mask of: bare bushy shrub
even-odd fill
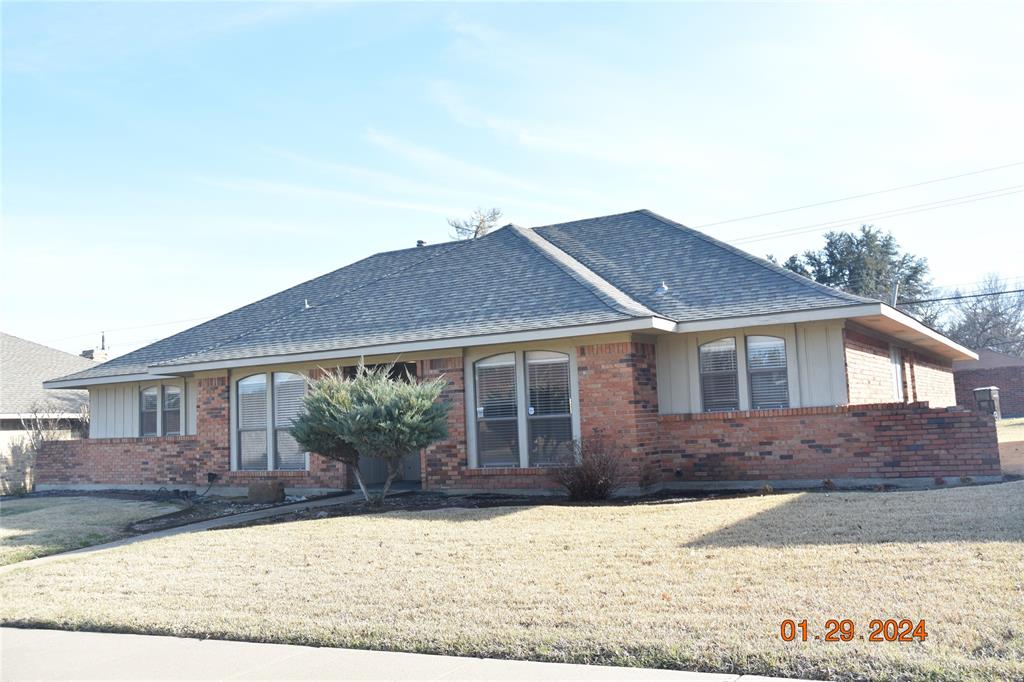
[[[570,501],[592,501],[607,500],[620,486],[620,473],[621,449],[613,445],[598,432],[586,439],[575,442],[572,451],[566,458],[564,465],[555,469],[555,479],[566,491]]]

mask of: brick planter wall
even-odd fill
[[[954,375],[957,404],[972,407],[976,406],[972,389],[991,386],[997,386],[999,390],[1001,413],[1004,418],[1024,417],[1024,366],[967,370],[957,370]]]
[[[282,480],[288,488],[348,488],[345,466],[314,455],[310,455],[310,470],[298,472],[230,471],[229,389],[226,376],[200,379],[197,389],[197,435],[187,436],[69,440],[48,442],[36,460],[36,485],[154,485],[207,486],[207,472],[220,474],[215,485],[246,486],[254,480],[270,478]]]
[[[956,408],[930,408],[924,403],[892,403],[882,404],[725,413],[662,416],[658,447],[651,455],[661,481],[716,481],[861,479],[920,477],[998,476],[1001,472],[993,418],[986,415]]]

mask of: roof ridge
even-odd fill
[[[785,276],[791,280],[820,291],[839,300],[875,303],[879,300],[860,296],[829,287],[786,269],[697,230],[660,215],[648,209],[640,209],[629,213],[641,213],[672,227],[690,234],[715,247],[741,257],[773,273]]]
[[[184,355],[157,362],[150,365],[156,367],[174,365],[187,358],[202,354],[236,341],[288,318],[305,310],[304,308],[296,308],[264,323],[250,328],[231,337]],[[372,278],[357,285],[346,289],[316,304],[317,307],[327,305],[343,296],[375,283],[379,282],[434,258],[448,251],[438,249],[428,257],[390,271],[376,278]],[[446,242],[452,248],[461,243],[461,241]],[[380,254],[373,254],[370,258]]]
[[[505,226],[575,280],[589,290],[591,294],[612,310],[635,317],[662,316],[634,299],[576,259],[533,230],[513,224]]]

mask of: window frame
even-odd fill
[[[906,395],[904,387],[905,372],[903,366],[902,349],[898,346],[894,344],[890,344],[890,361],[892,376],[893,391],[895,402],[906,402]]]
[[[188,393],[187,382],[162,381],[136,384],[137,388],[135,400],[137,407],[136,412],[138,423],[135,432],[137,437],[146,438],[171,437],[189,435],[188,426]],[[179,393],[179,430],[174,433],[165,433],[164,404],[165,387],[175,388]],[[156,433],[143,433],[143,395],[145,391],[156,391],[157,397],[156,422]],[[130,429],[126,429],[130,433]]]
[[[515,357],[515,368],[519,454],[518,466],[507,468],[534,469],[547,467],[531,467],[529,457],[529,427],[527,415],[528,407],[526,351],[550,351],[568,355],[572,439],[577,442],[580,438],[579,382],[577,356],[575,346],[559,343],[542,344],[530,343],[468,349],[463,356],[464,397],[466,425],[467,457],[469,467],[475,469],[498,469],[507,467],[480,467],[477,449],[476,389],[475,368],[478,361],[497,355],[513,353]]]
[[[162,419],[162,395],[161,384],[156,385],[140,386],[138,394],[139,398],[139,436],[145,438],[159,437],[161,435]],[[145,415],[150,412],[153,412],[155,418],[154,431],[148,434],[145,429]],[[149,410],[145,409],[145,396],[148,392],[156,395],[156,406],[154,410]]]
[[[784,341],[786,352],[787,383],[789,399],[789,409],[802,407],[800,353],[796,325],[765,325],[696,332],[686,335],[688,381],[690,388],[690,409],[693,414],[705,413],[700,375],[699,350],[702,345],[725,337],[735,337],[737,345],[737,362],[739,405],[740,412],[753,410],[747,364],[746,337],[751,336],[771,336],[780,338]],[[786,408],[762,408],[766,409],[788,409]]]
[[[701,408],[701,412],[735,412],[743,409],[743,399],[744,387],[740,377],[741,362],[740,358],[741,350],[744,357],[742,364],[745,371],[746,359],[746,342],[741,340],[738,334],[720,336],[697,343],[697,374]],[[724,376],[730,374],[735,375],[736,379],[736,409],[709,409],[705,406],[704,389],[704,375],[719,375]],[[700,364],[700,356],[702,348],[709,345],[724,340],[731,340],[733,344],[733,350],[735,357],[735,368],[731,371],[702,372]]]
[[[173,384],[161,384],[159,393],[160,399],[159,409],[161,422],[160,427],[161,434],[165,436],[178,436],[183,435],[185,426],[182,407],[185,400],[185,392],[184,387]],[[166,406],[166,400],[168,393],[168,389],[172,389],[177,392],[178,398],[178,429],[173,432],[168,432],[166,427],[167,415],[169,411]]]
[[[231,373],[229,377],[230,453],[230,471],[247,472],[270,472],[275,473],[310,472],[310,452],[304,452],[303,469],[275,469],[276,453],[276,437],[278,429],[275,423],[274,374],[295,374],[307,380],[309,375],[306,370],[289,367],[279,367],[241,373]],[[267,451],[267,465],[265,469],[242,469],[241,464],[241,432],[238,412],[240,405],[238,388],[239,382],[254,376],[263,376],[266,383],[266,415],[264,427]],[[247,431],[257,431],[260,429],[247,429]]]
[[[776,334],[760,333],[745,334],[743,338],[744,352],[746,357],[747,373],[747,388],[749,395],[750,410],[756,410],[789,409],[792,403],[789,374],[789,349],[786,338]],[[770,338],[782,342],[784,361],[782,368],[786,376],[786,405],[779,407],[760,407],[754,404],[754,384],[752,379],[755,374],[766,374],[780,371],[776,369],[751,369],[750,364],[748,340],[753,337]]]

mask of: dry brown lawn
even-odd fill
[[[997,424],[1000,456],[1003,473],[1024,476],[1024,418],[1000,420]]]
[[[0,581],[0,619],[4,624],[165,634],[539,660],[585,662],[837,679],[1024,679],[1024,482],[941,490],[891,493],[813,493],[669,503],[442,510],[342,517],[175,536],[13,571]],[[874,618],[926,620],[928,636],[924,643],[781,641],[779,621],[808,619],[812,639],[830,618],[852,618],[860,636]]]
[[[123,500],[85,496],[81,497],[41,497],[20,499],[0,502],[0,566],[28,559],[96,544],[122,537],[126,526],[139,520],[179,510],[175,504]]]

